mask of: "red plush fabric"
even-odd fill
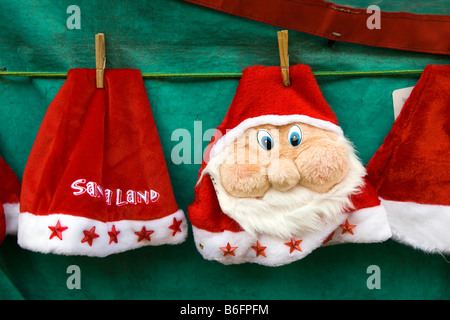
[[[235,15],[280,27],[316,35],[327,39],[361,44],[365,45],[436,54],[450,54],[450,48],[448,44],[448,39],[450,35],[450,15],[437,15],[415,14],[404,12],[380,12],[380,29],[369,29],[366,24],[374,12],[370,10],[338,5],[331,2],[320,0],[226,0],[184,0],[186,1]]]
[[[426,204],[450,205],[450,162],[448,158],[450,147],[450,66],[438,65],[431,65],[426,67],[422,75],[402,109],[382,145],[377,151],[367,165],[368,179],[375,189],[380,197],[386,200],[404,201]]]
[[[0,181],[2,181],[2,184],[0,192],[0,203],[4,204],[9,203],[18,203],[20,198],[21,184],[18,178],[14,172],[10,167],[5,161],[4,159],[0,157]]]
[[[28,212],[37,215],[47,215],[57,213],[84,217],[104,222],[123,220],[151,220],[167,216],[179,210],[175,200],[159,138],[146,93],[141,74],[138,70],[105,70],[105,89],[96,89],[96,80],[95,69],[74,69],[69,71],[67,79],[49,107],[38,133],[24,172],[21,200],[21,212]],[[146,190],[150,201],[146,203],[140,199],[137,192],[144,194]],[[129,190],[130,197],[126,198]]]
[[[361,190],[361,192],[356,193],[351,196],[352,202],[354,206],[353,211],[356,211],[361,209],[374,207],[379,206],[381,202],[374,188],[367,182],[367,178],[365,178],[365,185]]]
[[[299,64],[289,67],[291,83],[290,88],[283,85],[281,68],[276,66],[269,67],[259,66],[254,66],[244,69],[242,73],[242,79],[239,83],[235,96],[223,121],[218,128],[224,135],[226,129],[233,128],[245,119],[267,115],[283,115],[302,114],[313,118],[331,122],[338,126],[337,118],[324,98],[315,79],[310,67],[306,65]]]

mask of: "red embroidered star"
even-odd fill
[[[173,230],[172,236],[176,236],[174,235],[178,232],[182,232],[180,228],[180,226],[182,222],[182,220],[179,221],[175,218],[173,218],[173,223],[169,228]]]
[[[118,243],[117,235],[121,232],[120,231],[116,231],[115,226],[116,225],[113,225],[111,231],[108,232],[108,234],[110,237],[109,245],[110,244],[113,242]]]
[[[61,241],[62,239],[62,232],[69,228],[65,226],[63,227],[62,227],[59,220],[58,220],[55,226],[48,226],[48,227],[52,232],[49,238],[50,239],[51,239],[55,236],[57,236]]]
[[[329,234],[327,238],[323,241],[322,245],[323,245],[330,241],[330,239],[331,241],[335,233],[335,231],[334,231],[330,234]]]
[[[220,250],[224,251],[224,256],[229,255],[227,254],[231,254],[231,255],[235,256],[234,250],[235,250],[239,247],[231,247],[231,246],[228,242],[226,247],[220,247]]]
[[[146,228],[144,225],[141,230],[142,231],[136,232],[134,233],[139,236],[137,241],[139,242],[145,239],[146,240],[151,241],[150,235],[155,232],[152,230],[146,230]]]
[[[266,255],[264,251],[267,247],[265,246],[261,246],[258,240],[256,246],[252,246],[252,250],[253,248],[256,252],[256,256],[257,258],[260,254],[261,255],[265,257],[266,257]]]
[[[297,250],[301,252],[303,252],[302,251],[299,246],[299,244],[303,241],[301,240],[296,240],[293,238],[291,238],[291,241],[284,244],[290,247],[290,255],[293,251]]]
[[[95,226],[88,231],[83,229],[84,237],[81,241],[81,243],[87,242],[90,245],[88,246],[92,246],[92,244],[94,239],[99,237],[99,235],[97,234],[95,234]]]
[[[353,230],[351,230],[357,226],[355,225],[350,225],[348,220],[346,220],[345,224],[340,225],[341,228],[343,229],[341,234],[343,234],[347,232],[353,235],[354,235]]]

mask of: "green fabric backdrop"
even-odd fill
[[[441,255],[429,255],[390,240],[380,244],[349,244],[317,249],[304,259],[285,266],[273,268],[250,264],[227,266],[204,260],[195,249],[191,229],[187,242],[177,246],[147,247],[103,258],[48,255],[26,251],[18,247],[16,236],[8,236],[0,248],[0,299],[424,299],[450,299],[450,266]],[[100,31],[106,34],[107,68],[134,68],[146,72],[238,72],[250,65],[279,65],[276,27],[225,14],[177,0],[127,1],[26,1],[0,0],[0,67],[12,71],[66,71],[71,68],[95,68],[94,35]],[[221,122],[234,95],[239,79],[146,79],[145,84],[161,140],[178,204],[185,212],[195,196],[193,191],[199,168],[199,163],[175,165],[171,159],[171,151],[178,142],[171,139],[172,132],[180,127],[189,130],[194,140],[194,121],[201,121],[203,131],[215,127]],[[365,164],[381,144],[394,121],[391,95],[393,90],[414,85],[420,76],[321,77],[317,79],[326,99],[333,108],[346,135],[354,142],[362,160]],[[0,76],[0,153],[21,179],[36,134],[48,106],[65,79],[37,79]],[[421,69],[430,64],[449,64],[450,57],[398,51],[337,42],[330,48],[326,40],[290,30],[289,37],[290,64],[306,63],[315,71],[343,70],[347,71]],[[425,2],[410,1],[402,7],[397,1],[384,1],[378,4],[383,11],[406,10],[416,13],[450,14],[448,0]],[[70,15],[65,12],[72,3],[81,8],[81,29],[67,29],[66,22]],[[369,290],[366,284],[369,265],[378,265],[381,271],[381,289]],[[81,271],[81,289],[68,289],[66,282],[70,275],[66,271],[70,265],[78,265]],[[338,2],[366,8],[371,2],[354,0]]]

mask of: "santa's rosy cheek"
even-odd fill
[[[301,175],[301,183],[309,188],[319,192],[326,192],[343,179],[348,170],[348,158],[342,149],[332,145],[330,145],[325,148],[319,148],[313,152],[302,152],[295,161],[295,163]]]

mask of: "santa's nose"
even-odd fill
[[[300,175],[298,170],[295,164],[291,159],[281,157],[271,163],[268,168],[268,177],[271,184],[275,189],[282,191],[286,191],[292,188],[299,183],[300,179]]]

